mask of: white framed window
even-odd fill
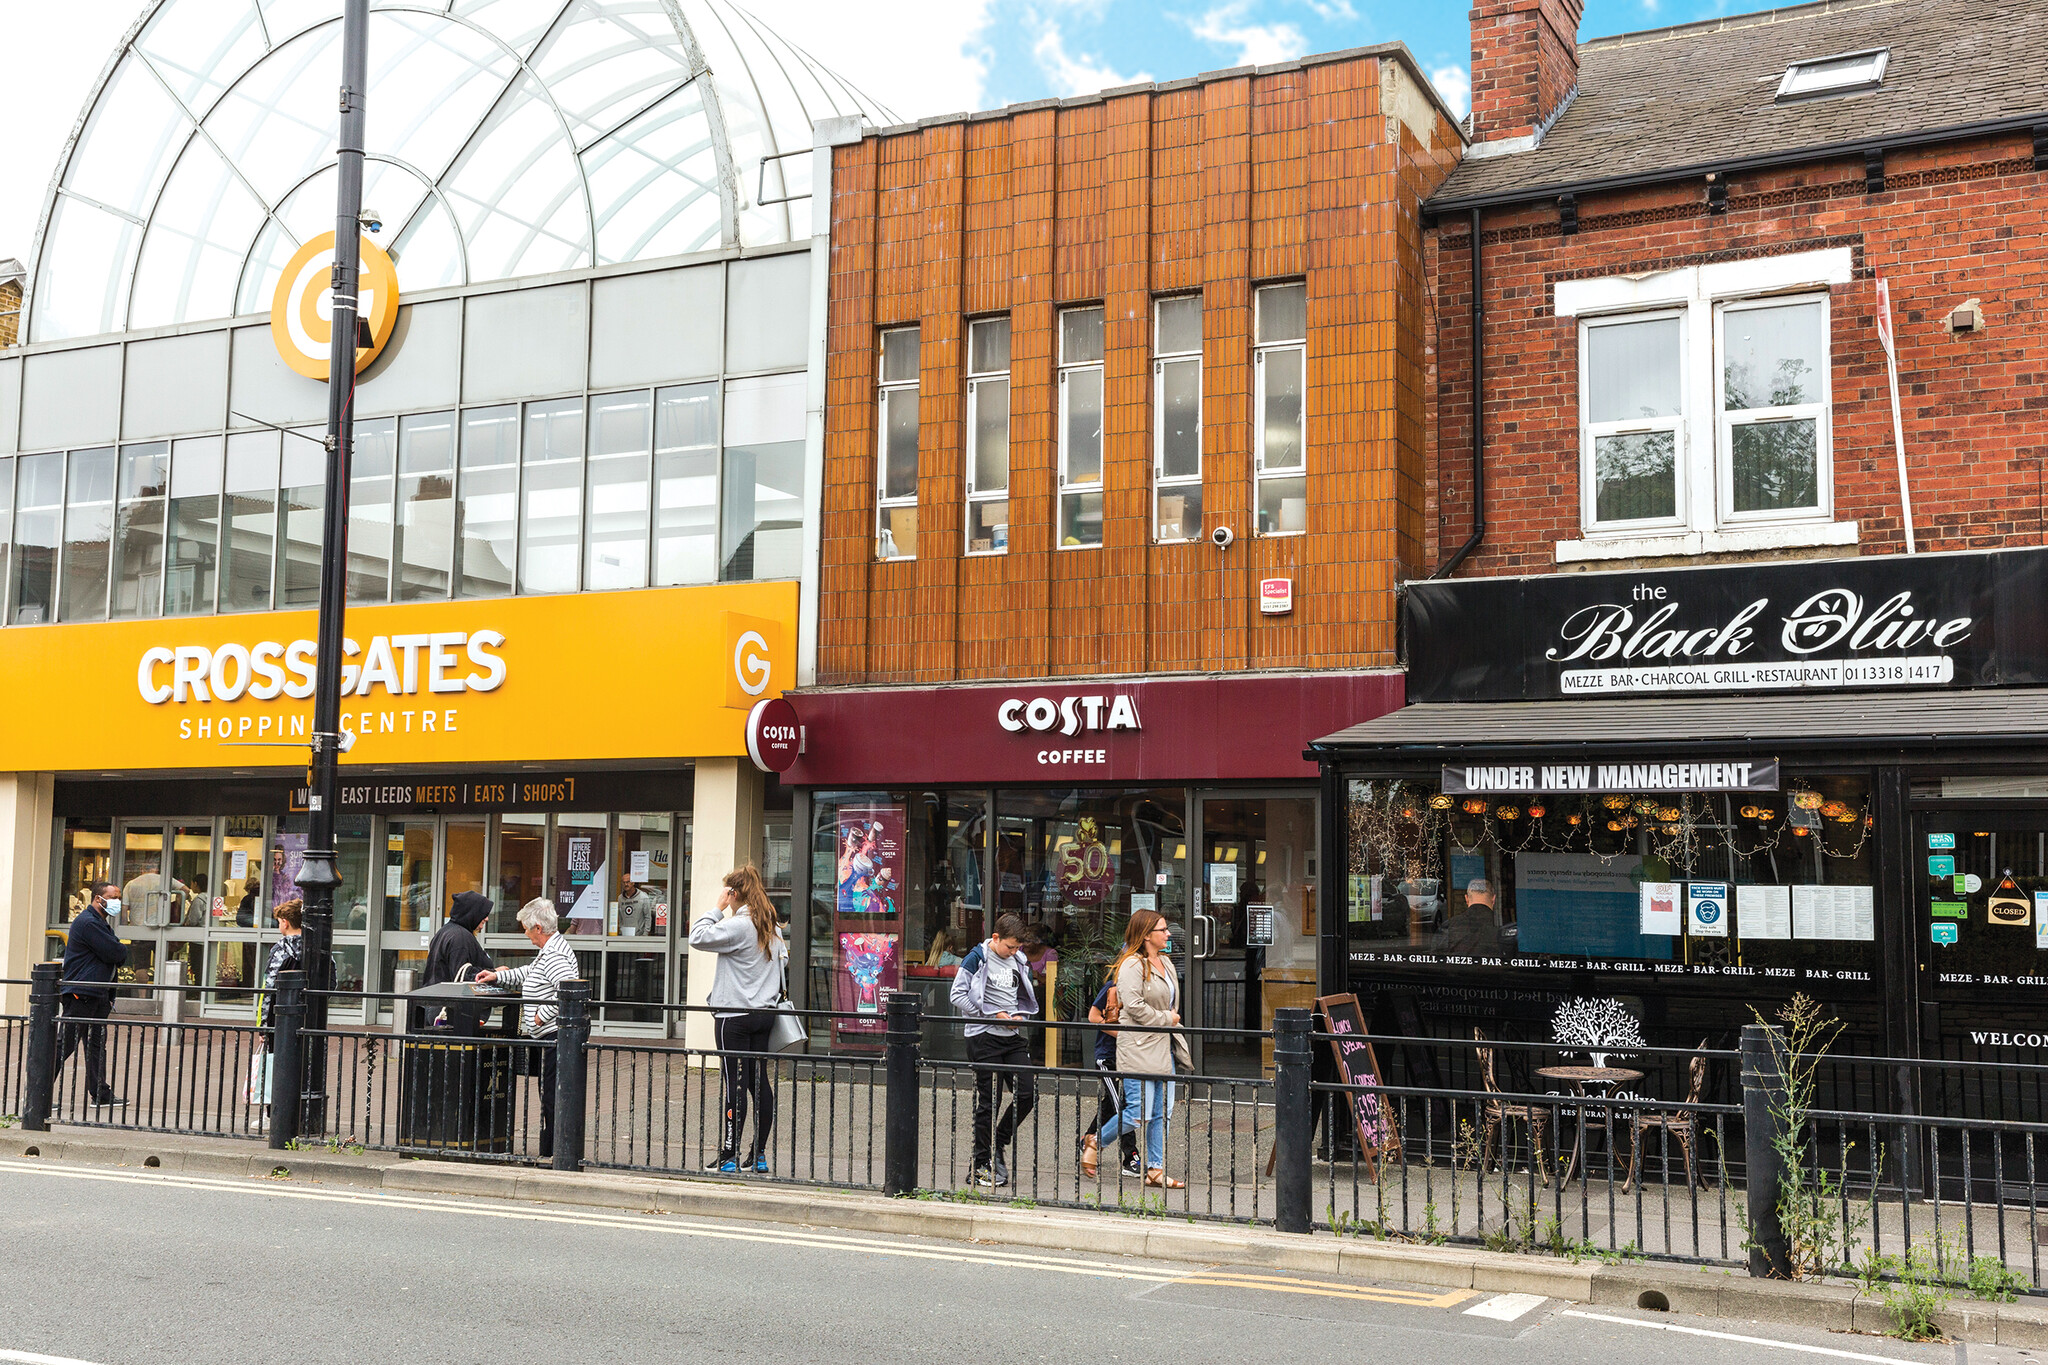
[[[1103,537],[1103,394],[1104,314],[1100,306],[1065,310],[1060,316],[1058,392],[1060,505],[1059,548],[1100,547]]]
[[[1154,409],[1154,535],[1161,542],[1198,539],[1202,533],[1202,303],[1198,294],[1159,299],[1155,302],[1153,399]]]
[[[966,460],[967,554],[996,554],[1008,550],[1008,499],[1010,472],[1010,320],[1006,317],[970,320],[968,327],[967,429],[969,447]]]
[[[1304,283],[1265,286],[1256,291],[1254,364],[1255,402],[1255,528],[1260,535],[1296,534],[1306,530],[1305,397],[1306,385],[1306,292]]]
[[[1585,320],[1580,330],[1580,373],[1582,494],[1588,528],[1635,530],[1684,527],[1686,502],[1684,446],[1684,312],[1669,311]]]
[[[1774,98],[1778,103],[1876,88],[1883,83],[1888,65],[1889,49],[1872,49],[1796,63],[1787,68]]]
[[[916,557],[919,429],[918,398],[920,328],[914,326],[883,331],[879,337],[877,426],[878,442],[877,472],[878,492],[877,557],[884,559]]]
[[[1716,309],[1719,392],[1717,450],[1721,520],[1726,524],[1804,520],[1828,513],[1832,502],[1828,333],[1829,301],[1825,294],[1723,304]]]
[[[1830,249],[1683,268],[1653,275],[1559,282],[1555,290],[1557,312],[1578,319],[1580,473],[1583,539],[1557,543],[1559,562],[1856,544],[1857,523],[1833,521],[1830,286],[1849,283],[1853,264],[1848,249]]]

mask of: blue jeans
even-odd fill
[[[1163,1170],[1166,1122],[1171,1110],[1170,1086],[1167,1082],[1129,1077],[1123,1079],[1124,1106],[1098,1133],[1098,1146],[1105,1149],[1123,1132],[1136,1133],[1143,1129],[1148,1170]]]

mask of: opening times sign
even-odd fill
[[[1509,764],[1443,765],[1440,788],[1446,795],[1462,795],[1672,792],[1775,792],[1781,788],[1780,766],[1776,757],[1731,761],[1658,761],[1579,764]]]

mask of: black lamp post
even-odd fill
[[[332,948],[334,898],[337,885],[335,822],[341,747],[340,704],[347,555],[348,496],[353,440],[353,407],[358,339],[359,243],[367,71],[368,0],[345,0],[343,13],[335,257],[333,276],[323,554],[318,613],[314,727],[309,783],[310,833],[297,881],[303,899],[303,953],[308,994],[304,1028],[322,1031],[326,1028],[327,996],[334,983]],[[304,1088],[299,1133],[325,1132],[326,1087],[324,1038],[315,1037],[304,1052]]]

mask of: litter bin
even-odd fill
[[[430,1025],[407,1032],[400,1045],[399,1145],[404,1148],[503,1154],[512,1151],[512,1041],[502,1037],[460,1035],[445,1027]],[[416,989],[407,998],[414,1018],[433,1019],[447,1002],[477,999],[467,983],[451,983]]]

